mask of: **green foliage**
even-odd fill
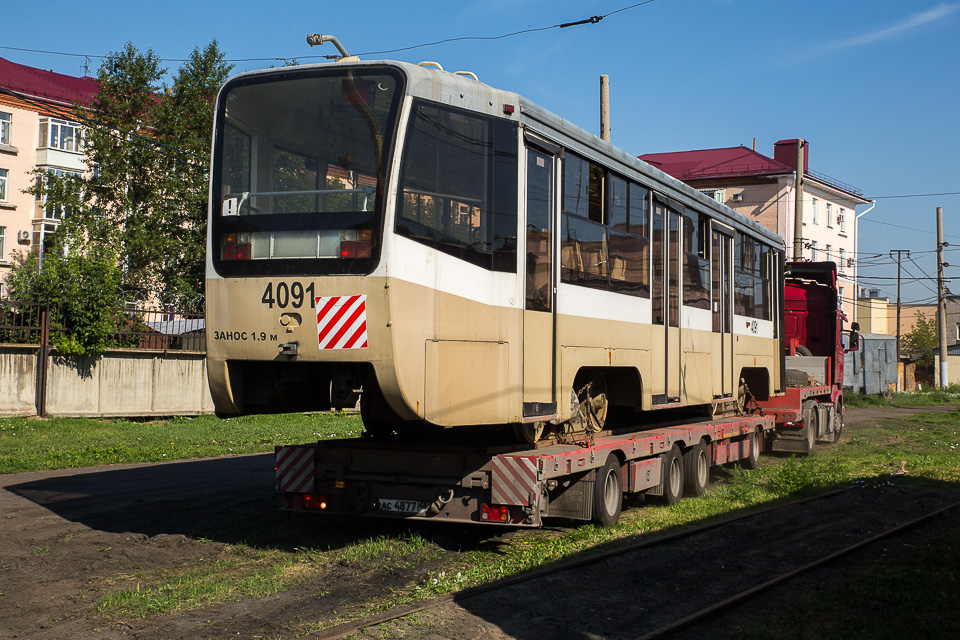
[[[86,125],[86,165],[97,170],[84,176],[55,176],[40,169],[32,193],[46,199],[48,211],[64,214],[57,235],[62,244],[84,253],[114,255],[124,274],[124,285],[130,289],[145,292],[171,302],[202,299],[209,149],[215,93],[230,71],[215,40],[202,49],[197,48],[178,71],[171,87],[160,86],[166,70],[151,49],[142,54],[129,41],[121,51],[108,54],[98,73],[99,88],[90,110],[78,108],[76,117]]]
[[[920,368],[929,369],[934,366],[934,351],[939,347],[939,339],[936,322],[925,318],[921,313],[917,312],[917,319],[910,332],[902,336],[901,352],[910,353],[918,357],[917,364]]]
[[[9,297],[21,304],[49,305],[53,314],[51,325],[52,329],[64,329],[51,332],[51,342],[61,355],[97,356],[109,347],[111,335],[122,328],[124,299],[121,287],[122,275],[112,254],[79,254],[71,252],[64,255],[54,250],[46,252],[41,263],[35,253],[16,259],[7,278]]]

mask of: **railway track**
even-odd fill
[[[325,630],[314,636],[318,640],[336,640],[370,627],[455,603],[463,608],[481,610],[483,606],[473,602],[494,598],[524,582],[550,580],[554,583],[546,590],[524,585],[524,594],[555,590],[558,575],[576,570],[594,575],[608,575],[610,563],[635,564],[634,573],[644,574],[643,562],[634,557],[623,561],[619,556],[638,555],[647,549],[661,546],[677,556],[678,570],[674,576],[667,576],[667,582],[687,580],[682,566],[684,554],[674,550],[679,547],[687,547],[687,554],[696,557],[713,555],[714,546],[733,550],[727,564],[736,564],[743,535],[749,536],[753,526],[764,517],[780,519],[785,523],[777,547],[790,547],[794,537],[803,550],[792,563],[784,563],[785,570],[769,575],[748,576],[727,567],[726,574],[735,577],[734,583],[752,585],[731,595],[727,588],[707,594],[701,599],[708,605],[675,609],[676,615],[657,622],[655,627],[639,636],[619,631],[612,637],[642,640],[667,636],[701,622],[767,590],[872,544],[924,523],[960,506],[960,502],[942,504],[918,514],[915,509],[906,516],[896,508],[895,523],[883,517],[862,527],[856,526],[857,519],[846,512],[846,502],[858,502],[845,493],[871,491],[858,485],[845,488],[746,513],[677,532],[643,540],[588,556],[558,563],[522,574],[348,622]],[[791,531],[789,523],[801,519],[816,519],[815,511],[822,511],[821,523],[804,531]],[[709,543],[700,540],[710,534],[732,542]],[[525,606],[515,596],[503,596],[515,609]],[[650,597],[643,591],[637,591],[637,598]],[[802,539],[810,531],[814,532],[804,545]],[[592,578],[571,578],[581,584]],[[645,586],[653,592],[654,577]],[[840,546],[823,541],[842,540]],[[844,503],[830,508],[831,501]],[[750,557],[739,560],[750,565]],[[718,583],[717,575],[711,582]]]

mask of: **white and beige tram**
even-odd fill
[[[783,241],[779,236],[518,95],[481,84],[474,75],[386,60],[341,62],[243,73],[227,81],[216,102],[206,276],[208,372],[214,404],[220,415],[321,409],[343,402],[359,388],[366,430],[377,435],[403,424],[462,425],[514,425],[523,438],[535,441],[544,427],[572,420],[586,399],[601,423],[608,403],[643,410],[699,405],[705,409],[736,400],[746,387],[761,400],[781,389]]]

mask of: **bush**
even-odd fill
[[[16,260],[6,279],[10,297],[22,304],[49,305],[52,312],[51,328],[59,330],[51,332],[51,341],[61,355],[96,356],[108,348],[110,336],[121,328],[122,310],[125,301],[121,288],[121,271],[112,255],[61,255],[59,251],[50,250],[44,254],[42,264],[35,252]]]

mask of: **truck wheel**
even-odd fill
[[[709,481],[710,469],[710,461],[705,443],[701,440],[697,445],[688,449],[682,456],[683,482],[685,493],[690,496],[702,496],[705,492]]]
[[[841,399],[835,404],[835,410],[833,413],[833,430],[830,441],[834,444],[838,442],[842,433],[843,427],[843,404]]]
[[[683,473],[683,463],[679,445],[675,444],[669,453],[663,454],[662,461],[662,503],[670,505],[677,503],[682,498],[684,474]]]
[[[819,414],[818,403],[814,400],[808,400],[802,404],[802,412],[804,423],[803,438],[804,436],[804,448],[800,455],[809,456],[813,451],[819,429]]]
[[[796,348],[796,354],[800,356],[812,356],[812,353],[808,347],[799,344]]]
[[[749,436],[750,452],[746,458],[741,459],[741,466],[746,469],[753,470],[759,468],[759,460],[762,448],[762,439],[760,430],[754,430]]]
[[[618,522],[622,507],[623,492],[620,461],[614,454],[609,455],[603,468],[598,471],[594,483],[593,510],[593,521],[605,527],[612,527]]]

